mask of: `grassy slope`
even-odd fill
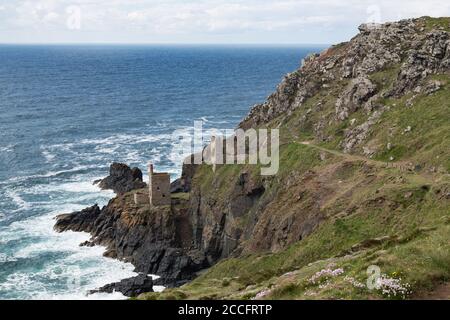
[[[412,285],[414,292],[430,288],[439,281],[447,281],[450,277],[450,227],[449,200],[444,197],[450,190],[450,181],[446,179],[438,181],[413,173],[405,174],[394,168],[381,170],[376,173],[378,179],[371,183],[358,184],[358,191],[352,193],[350,199],[340,194],[322,209],[330,216],[311,236],[278,253],[260,253],[226,260],[213,267],[194,281],[180,288],[168,290],[162,294],[149,294],[144,297],[148,299],[159,298],[168,299],[179,298],[203,299],[214,298],[252,298],[260,291],[272,288],[272,293],[266,298],[354,298],[383,297],[376,293],[354,287],[343,278],[350,275],[361,282],[365,282],[367,267],[374,264],[380,266],[383,272],[389,274],[395,272],[402,275],[404,280]],[[292,170],[302,172],[310,168],[329,167],[331,162],[340,160],[336,157],[330,158],[329,162],[318,164],[317,156],[311,147],[291,144],[282,151],[282,168],[286,163],[295,167],[299,156],[309,155],[309,164]],[[332,262],[345,270],[345,274],[335,279],[335,283],[324,289],[308,286],[306,279]],[[362,170],[363,165],[359,162],[352,162],[352,166],[335,174],[338,181],[329,181],[329,183],[340,183],[343,190],[353,187],[353,183],[364,181],[365,175]],[[365,240],[387,236],[391,237],[381,244],[352,253],[352,246]],[[227,177],[227,168],[217,176]],[[283,193],[278,184],[274,183],[274,188]],[[284,276],[288,272],[295,273]]]
[[[371,131],[365,145],[378,146],[372,161],[364,162],[355,157],[329,153],[324,161],[319,160],[320,150],[296,142],[310,140],[314,137],[313,125],[321,118],[327,119],[334,115],[334,105],[340,91],[346,85],[345,81],[336,83],[334,87],[323,91],[310,99],[288,119],[281,117],[273,121],[269,126],[281,126],[282,139],[280,172],[270,183],[261,201],[271,200],[269,210],[281,214],[287,206],[301,210],[305,200],[293,200],[296,187],[285,188],[290,176],[303,177],[309,169],[324,174],[330,187],[338,190],[320,207],[326,218],[310,236],[280,251],[254,253],[224,260],[208,270],[194,281],[180,288],[167,290],[160,294],[143,294],[142,299],[206,299],[229,298],[250,299],[262,291],[266,291],[265,299],[300,299],[343,298],[347,299],[390,298],[380,292],[357,287],[347,277],[366,283],[368,265],[378,265],[382,272],[411,285],[412,297],[450,279],[450,153],[450,76],[444,75],[432,76],[444,83],[443,88],[431,95],[419,95],[413,99],[413,106],[406,106],[411,95],[402,98],[379,101],[389,107]],[[226,197],[229,182],[237,176],[242,168],[235,166],[222,166],[214,175],[209,167],[203,166],[196,178],[205,192],[213,192],[219,197]],[[315,141],[319,146],[338,151],[345,129],[350,126],[350,119],[342,123],[329,125],[324,133],[334,138],[326,142]],[[344,269],[344,274],[334,277],[325,285],[311,284],[308,280],[313,274],[329,266]],[[372,75],[372,80],[387,90],[396,74],[399,66],[392,66],[389,70]],[[383,166],[392,156],[395,162],[419,164],[424,168],[420,171],[408,172]],[[362,110],[352,115],[358,125],[369,118]],[[448,29],[448,21],[429,19],[426,28],[444,24]],[[258,168],[248,166],[247,171],[257,174]],[[310,112],[319,104],[321,112]],[[362,147],[355,151],[356,155],[362,155]],[[407,127],[413,128],[410,132],[404,132]],[[388,142],[393,146],[388,151]]]

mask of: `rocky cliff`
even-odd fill
[[[197,276],[197,271],[214,266],[187,285],[159,294],[147,294],[143,298],[350,298],[385,297],[383,292],[363,289],[368,265],[378,265],[389,281],[408,282],[409,289],[392,296],[407,297],[447,281],[450,277],[449,223],[450,219],[450,103],[450,18],[424,18],[379,25],[361,25],[359,34],[349,41],[332,47],[319,54],[312,54],[305,59],[300,69],[286,76],[276,90],[265,103],[255,106],[240,124],[241,128],[280,128],[280,171],[274,176],[264,177],[259,174],[259,167],[250,165],[222,165],[214,172],[209,165],[184,166],[182,179],[174,183],[172,208],[159,209],[134,206],[131,192],[120,195],[103,208],[93,207],[83,212],[59,216],[57,230],[89,231],[93,236],[93,243],[107,245],[109,256],[131,261],[139,271],[160,274],[167,285],[177,286]]]
[[[86,246],[101,245],[106,247],[105,256],[130,262],[136,267],[136,271],[145,274],[154,274],[162,276],[164,285],[173,286],[180,285],[193,277],[195,272],[207,267],[204,254],[191,245],[192,235],[187,224],[188,220],[186,216],[186,200],[173,198],[172,207],[163,207],[153,208],[148,205],[135,205],[132,192],[128,192],[113,199],[102,209],[95,205],[82,211],[58,216],[55,230],[59,232],[70,230],[78,232],[89,232],[92,236],[92,240],[80,245]]]

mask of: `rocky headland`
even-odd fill
[[[409,298],[448,284],[450,259],[450,18],[422,18],[383,24],[366,24],[359,27],[359,34],[349,41],[308,56],[299,69],[287,75],[265,103],[254,106],[239,128],[279,128],[281,140],[279,172],[273,176],[261,176],[256,165],[224,165],[213,171],[209,165],[183,165],[182,178],[172,183],[172,206],[156,207],[134,203],[132,194],[146,188],[140,171],[121,164],[112,164],[110,176],[99,182],[101,187],[114,190],[118,195],[104,207],[93,206],[82,211],[58,216],[55,228],[59,233],[68,230],[89,232],[93,238],[86,245],[104,245],[106,256],[132,262],[138,272],[162,276],[157,282],[170,287],[162,293],[146,293],[139,297],[146,299],[220,298],[257,299],[296,298],[300,299],[345,298]],[[388,297],[383,289],[371,290],[364,287],[367,276],[367,267],[373,265],[379,266],[386,283],[397,283],[396,289]],[[132,296],[143,292],[134,290]]]

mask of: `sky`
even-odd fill
[[[450,16],[450,0],[444,0],[303,0],[130,0],[0,0],[0,43],[127,43],[160,44],[332,44],[348,40],[356,34],[358,25],[365,22],[383,22],[423,16]]]

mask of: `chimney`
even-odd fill
[[[216,171],[216,167],[217,159],[216,160],[217,153],[216,136],[212,136],[211,138],[210,151],[210,158],[213,170],[214,173]]]
[[[154,171],[154,167],[152,163],[149,163],[148,166],[148,170],[149,176],[153,175]]]

